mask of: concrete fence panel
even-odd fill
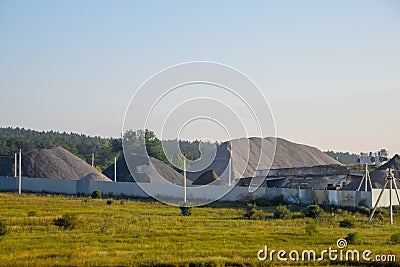
[[[290,202],[308,205],[313,203],[320,204],[331,204],[339,206],[357,206],[362,202],[369,207],[373,207],[382,191],[381,189],[373,189],[372,192],[356,191],[297,189],[299,188],[270,188],[262,187],[250,194],[247,187],[235,187],[225,195],[223,195],[229,188],[225,186],[207,186],[207,190],[197,190],[192,188],[188,188],[188,199],[214,200],[220,197],[219,200],[226,201],[249,200],[261,197],[265,197],[271,199],[279,195],[284,195]],[[41,178],[22,178],[22,192],[42,192],[72,194],[90,194],[96,190],[100,190],[103,194],[118,195],[124,195],[134,197],[149,197],[146,191],[150,190],[160,200],[178,199],[183,201],[183,187],[163,184],[151,183],[140,183],[120,182],[116,183],[95,181],[79,180],[47,179]],[[15,177],[0,177],[0,191],[18,191],[18,179]],[[389,206],[390,200],[390,190],[385,188],[378,206],[383,207]],[[399,205],[395,190],[392,190],[392,201],[393,205]]]

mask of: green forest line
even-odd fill
[[[4,127],[0,129],[0,164],[13,157],[16,152],[20,149],[25,152],[37,149],[52,148],[50,147],[60,146],[89,163],[91,162],[93,152],[95,155],[95,167],[101,171],[113,164],[115,157],[119,158],[122,154],[123,150],[122,145],[122,138],[132,139],[142,137],[145,139],[148,154],[170,165],[164,153],[161,142],[151,130],[127,131],[123,137],[117,138],[109,137],[91,136],[83,134],[52,131],[39,131],[21,128]],[[189,160],[199,159],[200,155],[199,147],[200,141],[197,140],[193,141],[179,140],[179,147]],[[328,155],[338,160],[344,164],[355,164],[357,160],[358,156],[354,154],[340,152],[326,151]],[[209,151],[212,146],[219,144],[204,143]],[[166,142],[176,142],[176,140],[167,140]]]

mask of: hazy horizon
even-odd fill
[[[90,136],[116,137],[120,135],[124,116],[130,99],[140,85],[152,75],[172,65],[192,61],[213,61],[232,66],[247,75],[258,85],[268,101],[275,121],[277,137],[327,150],[357,153],[388,149],[391,156],[400,150],[400,127],[398,123],[400,91],[400,7],[399,1],[339,1],[331,2],[309,1],[300,2],[276,1],[234,2],[228,1],[178,2],[92,1],[79,2],[61,1],[14,1],[2,0],[0,4],[0,33],[3,37],[0,41],[0,88],[3,101],[0,107],[0,126],[83,133]],[[184,138],[200,139],[209,134],[207,127],[195,127],[185,132]],[[211,138],[222,138],[215,135]]]

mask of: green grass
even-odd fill
[[[226,266],[239,265],[258,266],[272,263],[258,261],[257,252],[266,244],[272,249],[298,250],[311,249],[318,251],[331,247],[336,248],[336,239],[345,237],[351,232],[359,232],[359,245],[349,245],[349,249],[371,250],[376,254],[395,254],[400,261],[400,244],[391,244],[390,238],[392,234],[400,231],[400,216],[395,216],[395,226],[390,226],[387,221],[367,223],[367,217],[359,214],[354,215],[345,211],[340,214],[326,214],[315,220],[302,217],[298,207],[292,207],[293,219],[287,220],[273,220],[273,207],[263,208],[261,212],[267,220],[244,220],[243,216],[246,206],[238,203],[217,203],[203,208],[192,208],[192,216],[182,216],[179,208],[152,201],[126,200],[115,200],[111,205],[107,205],[107,199],[97,199],[69,196],[42,196],[27,194],[19,195],[2,193],[0,197],[0,219],[5,221],[9,226],[9,233],[0,238],[0,265],[13,266],[17,265],[44,266],[52,265],[107,266],[136,265]],[[53,220],[67,213],[75,214],[79,220],[79,225],[72,230],[64,230],[54,225]],[[312,220],[318,224],[318,233],[312,235],[306,234],[306,227]],[[339,222],[347,218],[355,222],[355,227],[351,229],[339,228]],[[315,266],[323,264],[330,265],[328,261],[318,263],[308,262],[298,264]],[[288,262],[287,265],[294,265],[296,262]],[[273,264],[283,265],[282,261]]]

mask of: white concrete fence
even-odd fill
[[[358,206],[361,201],[366,205],[371,207],[375,204],[382,189],[373,189],[372,192],[356,191],[313,190],[309,189],[281,188],[267,188],[263,187],[250,194],[247,187],[235,187],[227,194],[218,200],[221,201],[233,201],[263,197],[272,198],[278,195],[283,195],[293,203],[306,204],[331,204],[339,206]],[[22,192],[39,192],[69,194],[79,194],[90,195],[94,190],[99,190],[104,194],[108,194],[116,196],[123,195],[133,197],[150,197],[141,188],[137,183],[127,182],[116,182],[118,183],[96,181],[78,180],[48,179],[44,178],[22,178]],[[182,194],[183,190],[165,191],[165,184],[145,184],[146,187],[152,186],[152,192],[157,192],[157,195],[174,198],[182,198]],[[0,177],[0,191],[18,191],[18,179],[14,177]],[[385,189],[384,193],[378,206],[384,207],[389,206],[389,189]],[[209,186],[209,190],[217,194],[226,190],[223,186]],[[392,195],[393,205],[399,205],[394,189]],[[202,199],[207,199],[210,194],[206,194],[198,197]]]

